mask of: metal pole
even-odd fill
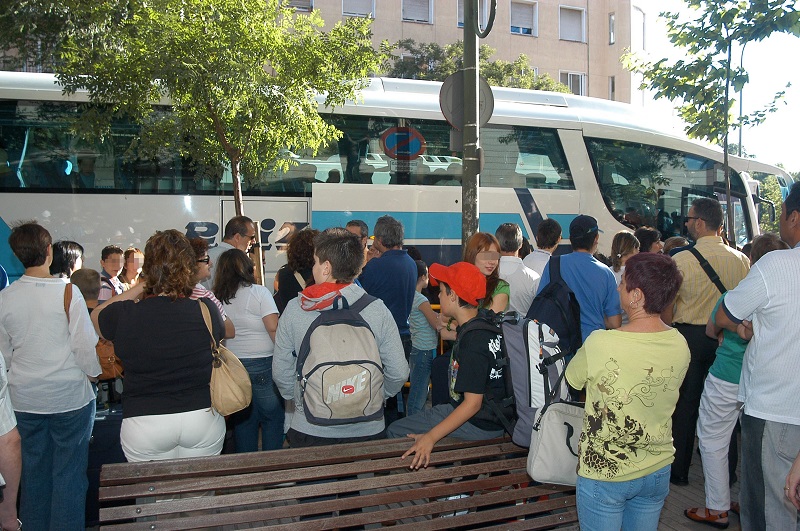
[[[462,201],[462,243],[466,244],[467,240],[478,231],[479,223],[479,200],[478,196],[480,168],[479,153],[479,128],[478,119],[479,115],[478,86],[478,40],[475,30],[478,14],[478,0],[464,0],[464,61],[463,65],[464,77],[464,103],[463,152]]]

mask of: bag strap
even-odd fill
[[[64,294],[63,305],[64,303],[64,308],[68,323],[70,322],[69,309],[71,304],[72,296],[72,283],[67,283],[65,287]]]
[[[688,248],[688,250],[698,261],[706,274],[722,295],[727,291],[719,276],[710,264],[695,247]]]
[[[305,280],[299,272],[295,271],[294,273],[294,277],[297,281],[300,286],[301,286],[301,290],[306,288],[306,282]]]
[[[550,269],[550,282],[562,282],[563,280],[560,271],[560,256],[551,256],[549,261]]]
[[[365,292],[357,301],[350,305],[344,297],[341,297],[343,310],[348,308],[353,311],[360,314],[368,305],[377,300],[376,297],[370,295]]]
[[[213,335],[213,330],[210,313],[207,306],[202,300],[196,301],[199,303],[205,324],[210,335],[211,341],[212,351],[218,348],[218,343]]]

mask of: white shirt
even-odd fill
[[[260,285],[252,285],[248,287],[240,287],[235,296],[228,304],[223,303],[224,309],[236,327],[236,333],[234,338],[224,340],[225,346],[242,359],[272,357],[274,345],[264,325],[262,318],[272,314],[278,314],[278,309],[268,288]]]
[[[536,294],[541,276],[531,269],[525,266],[522,259],[514,256],[501,256],[499,264],[499,276],[504,280],[508,282],[510,286],[509,311],[516,311],[524,316],[528,311],[535,295]]]
[[[752,320],[754,335],[745,353],[738,399],[744,403],[745,414],[765,420],[795,425],[800,425],[800,353],[798,346],[800,338],[800,246],[793,249],[768,252],[754,265],[747,276],[732,290],[727,292],[724,301],[724,307],[736,320]]]
[[[225,252],[236,248],[223,240],[216,247],[209,248],[208,253],[210,260],[209,270],[210,274],[209,278],[201,282],[204,287],[209,290],[213,289],[213,282],[217,263],[220,256]]]
[[[16,421],[9,393],[6,369],[2,355],[0,355],[0,437],[11,431],[16,425]]]
[[[60,413],[77,410],[96,398],[87,376],[98,376],[101,372],[95,348],[98,338],[91,323],[84,299],[79,289],[73,287],[68,322],[64,307],[65,282],[56,278],[36,278],[25,275],[0,292],[0,347],[9,370],[8,379],[11,398],[15,411],[39,414]]]
[[[552,253],[539,249],[533,249],[523,260],[523,264],[537,273],[541,277],[545,267],[548,263]]]

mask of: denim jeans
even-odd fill
[[[408,396],[407,415],[413,415],[423,410],[427,400],[431,371],[431,365],[433,360],[436,355],[436,349],[426,350],[422,350],[412,347],[409,360],[410,376],[410,390]]]
[[[669,492],[670,466],[668,465],[644,477],[627,481],[615,482],[594,480],[578,476],[577,483],[577,502],[580,527],[582,531],[616,531],[623,530],[640,531],[657,530],[660,514],[666,498]]]
[[[741,517],[741,524],[744,531],[765,529],[770,530],[800,529],[800,514],[789,501],[784,492],[785,480],[794,459],[800,451],[800,426],[765,420],[745,414],[741,417],[742,435],[742,484],[740,493]]]
[[[283,401],[274,385],[272,377],[272,358],[245,358],[240,360],[249,373],[252,387],[252,402],[250,406],[242,411],[235,413],[232,417],[234,428],[236,453],[258,451],[258,442],[259,428],[261,428],[262,450],[269,450],[279,449],[283,447],[284,433],[284,410]]]
[[[25,523],[25,528],[35,530],[83,531],[85,527],[85,499],[88,486],[87,472],[89,443],[93,428],[96,403],[94,399],[85,406],[77,410],[53,414],[39,414],[16,412],[17,425],[22,444],[22,468],[19,519]]]

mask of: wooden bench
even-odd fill
[[[143,530],[275,528],[306,531],[354,527],[371,528],[387,525],[416,531],[453,528],[538,529],[552,528],[577,522],[574,487],[535,484],[525,472],[527,451],[505,439],[486,441],[460,441],[447,438],[435,446],[429,469],[410,471],[399,457],[412,443],[407,439],[386,440],[321,447],[140,463],[109,464],[102,467],[99,496],[101,528]]]

